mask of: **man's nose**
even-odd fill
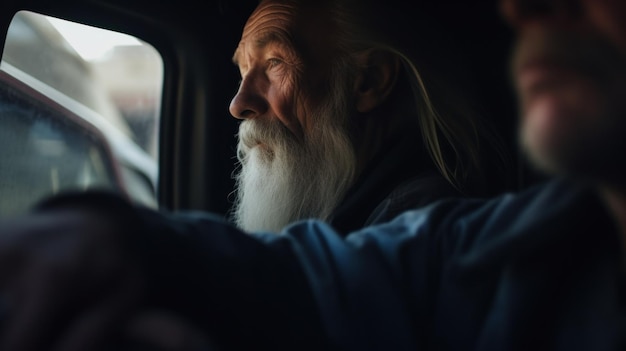
[[[245,119],[254,118],[265,113],[268,107],[267,102],[261,93],[259,88],[255,83],[254,79],[247,77],[242,79],[242,81],[236,94],[231,101],[229,108],[229,110],[232,116],[238,119]]]
[[[505,19],[514,27],[521,26],[529,22],[546,21],[568,21],[580,18],[584,11],[582,1],[580,0],[500,0],[500,10]]]

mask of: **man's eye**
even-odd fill
[[[271,58],[267,60],[267,64],[268,68],[273,68],[283,63],[283,61],[277,58]]]

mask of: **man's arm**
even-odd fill
[[[325,341],[307,281],[290,247],[290,241],[273,235],[271,240],[260,240],[237,230],[217,216],[194,214],[179,215],[158,213],[147,209],[136,208],[117,196],[106,193],[64,195],[43,203],[33,214],[1,223],[0,253],[0,286],[8,302],[8,314],[4,320],[1,343],[7,349],[36,349],[44,345],[71,345],[75,350],[84,349],[110,341],[110,335],[118,332],[124,321],[143,310],[159,310],[175,313],[206,332],[216,344],[235,348],[266,347],[297,349],[323,349]]]
[[[436,290],[442,263],[457,250],[462,239],[455,220],[482,203],[450,201],[407,213],[386,224],[367,228],[343,238],[321,221],[301,221],[285,228],[281,236],[268,233],[249,234],[241,232],[219,217],[203,213],[168,214],[134,206],[109,192],[58,196],[41,205],[36,212],[24,218],[0,224],[0,267],[12,267],[0,271],[0,286],[10,302],[9,317],[5,322],[0,346],[24,346],[24,350],[33,350],[42,345],[79,345],[69,350],[83,350],[109,341],[132,317],[147,311],[159,311],[179,317],[205,333],[219,346],[238,349],[259,348],[312,350],[329,349],[330,345],[343,349],[365,349],[375,346],[396,349],[415,349],[416,340],[425,339],[430,326],[432,294]]]

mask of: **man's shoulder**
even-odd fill
[[[554,179],[531,187],[522,191],[506,193],[489,199],[477,198],[451,198],[438,201],[421,208],[405,212],[387,223],[367,228],[356,233],[356,236],[401,236],[410,241],[414,237],[428,237],[431,243],[442,241],[464,250],[496,240],[506,240],[519,236],[532,236],[536,231],[545,232],[558,223],[566,221],[567,217],[591,207],[589,198],[593,196],[587,187],[575,181],[567,179]]]

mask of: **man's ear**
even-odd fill
[[[370,111],[386,100],[393,89],[396,82],[400,66],[399,58],[395,54],[382,50],[372,49],[358,53],[356,57],[357,64],[359,68],[355,81],[354,92],[356,107],[357,111],[364,113]]]

